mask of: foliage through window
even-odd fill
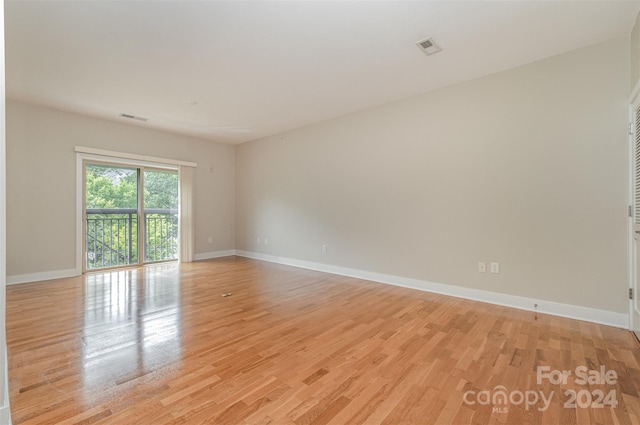
[[[144,262],[150,262],[177,259],[178,255],[178,174],[174,171],[162,171],[145,169],[143,174],[144,190],[143,229],[140,229],[138,205],[139,169],[93,164],[87,164],[85,170],[86,254],[86,269],[92,269],[137,264],[140,257],[138,241],[139,232],[144,231]]]

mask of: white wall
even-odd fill
[[[75,145],[187,161],[197,162],[195,203],[196,255],[204,256],[211,252],[234,249],[234,146],[227,145],[74,114],[38,106],[9,101],[7,106],[7,219],[10,224],[7,233],[7,272],[10,279],[23,276],[55,275],[56,271],[67,271],[75,268],[75,224],[76,156],[74,149]],[[208,236],[213,236],[213,244],[208,243]],[[209,173],[209,167],[214,167],[214,173]]]
[[[627,120],[630,71],[629,39],[617,39],[428,94],[240,145],[236,151],[236,248],[240,250],[525,297],[627,314]],[[477,273],[478,261],[501,262],[501,274]],[[269,245],[257,244],[257,237],[269,239]],[[322,253],[321,245],[328,244],[328,253]]]

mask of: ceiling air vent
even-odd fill
[[[148,120],[148,118],[147,118],[136,116],[129,114],[122,113],[118,116],[130,119],[139,120],[137,121],[147,122]]]
[[[430,56],[442,51],[442,48],[435,43],[432,38],[433,37],[429,37],[425,39],[417,42],[416,45],[428,56]]]

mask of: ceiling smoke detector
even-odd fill
[[[442,51],[442,48],[433,41],[432,36],[425,39],[417,42],[416,41],[416,45],[422,50],[425,55],[430,56]]]
[[[118,116],[130,119],[139,120],[137,121],[147,122],[148,120],[148,118],[140,117],[141,116],[136,116],[129,114],[122,113]]]

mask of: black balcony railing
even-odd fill
[[[136,209],[86,209],[86,264],[87,269],[114,267],[139,263],[138,252],[138,213]],[[164,261],[178,258],[178,213],[176,209],[145,209],[144,216],[145,233],[144,244],[144,262]]]

